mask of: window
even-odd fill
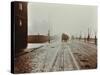
[[[22,20],[19,20],[19,26],[22,27]]]
[[[22,12],[23,6],[22,8],[22,3],[19,3],[19,10],[21,10]]]

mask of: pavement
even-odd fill
[[[23,73],[44,72],[62,71],[75,70],[91,69],[95,69],[97,66],[97,47],[94,45],[93,45],[87,43],[83,43],[85,42],[75,40],[75,41],[70,40],[69,42],[53,42],[49,44],[50,43],[45,43],[44,45],[36,46],[32,47],[32,45],[30,45],[31,47],[29,49],[25,49],[26,54],[23,54],[18,57],[15,58],[15,73]]]
[[[26,49],[22,50],[22,52],[17,53],[15,57],[19,57],[20,56],[28,53],[40,48],[44,46],[45,46],[46,43],[42,44],[36,43],[37,44],[28,43],[28,45]]]

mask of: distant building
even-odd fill
[[[48,42],[49,38],[48,36],[44,35],[29,35],[28,38],[28,43],[41,43]]]

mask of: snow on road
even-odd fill
[[[70,39],[70,41],[66,43],[58,41],[57,43],[57,41],[49,43],[39,44],[29,44],[27,49],[25,50],[30,52],[28,52],[28,53],[17,58],[16,59],[17,63],[15,65],[15,71],[18,72],[25,72],[29,70],[29,72],[44,72],[57,71],[76,70],[83,69],[96,68],[97,62],[97,50],[96,46],[91,47],[91,45],[87,44],[83,43],[85,42],[77,41],[71,41]],[[32,48],[33,49],[39,47],[41,48],[39,48],[32,51],[28,51]],[[40,47],[41,45],[42,47]]]

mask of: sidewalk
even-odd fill
[[[41,44],[39,43],[38,45],[37,43],[33,44],[29,43],[26,49],[23,50],[23,52],[21,52],[14,56],[17,57],[18,57],[25,54],[33,51],[40,48],[45,46],[45,43]]]

